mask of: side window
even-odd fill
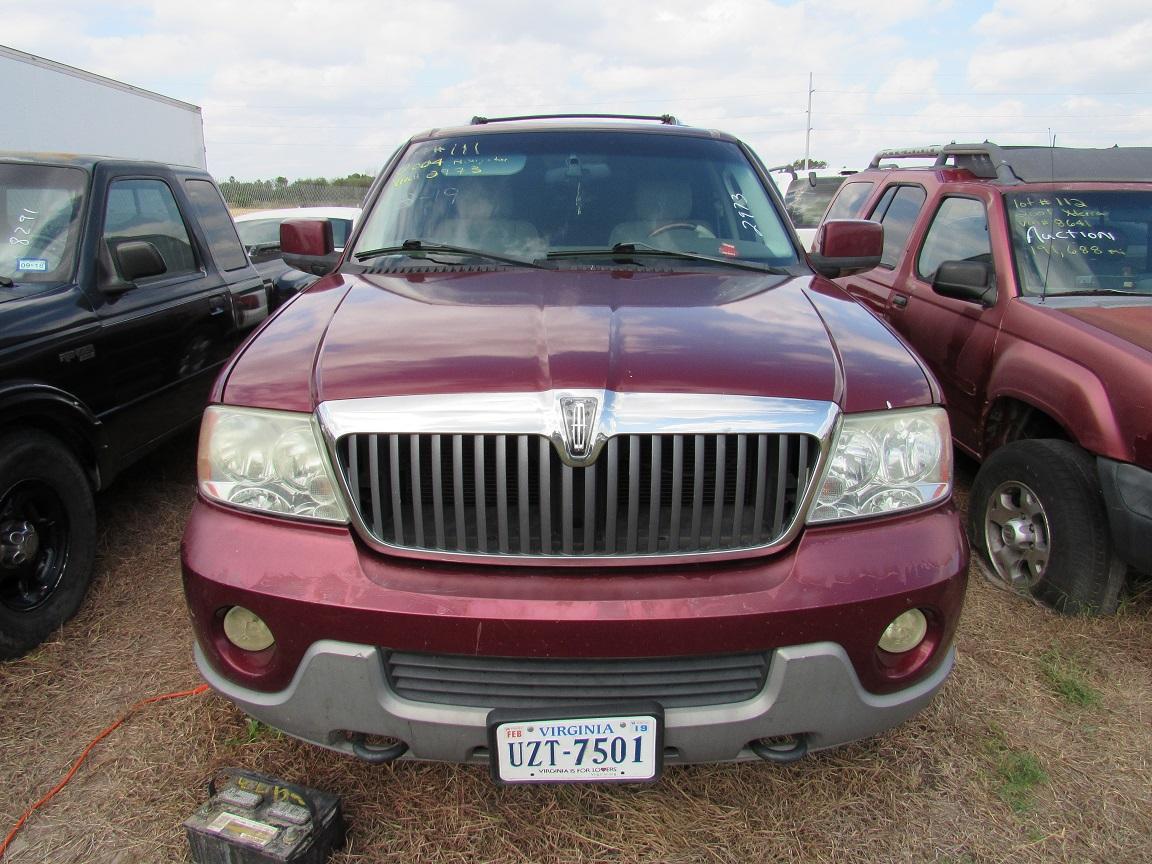
[[[162,278],[199,272],[189,235],[172,192],[164,181],[153,179],[114,180],[109,189],[104,228],[104,241],[111,253],[121,244],[130,241],[147,241],[157,248],[167,268]]]
[[[965,198],[946,198],[940,205],[927,232],[917,262],[917,276],[931,282],[941,262],[957,260],[991,261],[991,247],[988,233],[986,211],[981,201]]]
[[[231,271],[245,267],[249,262],[244,250],[240,243],[235,226],[218,190],[211,182],[205,180],[189,179],[184,182],[186,190],[204,229],[213,259],[222,270]]]
[[[825,220],[859,218],[861,207],[871,192],[875,184],[869,181],[846,182],[842,185],[835,199],[831,204],[825,216]]]
[[[887,190],[870,217],[871,221],[879,221],[884,227],[884,246],[880,264],[890,268],[895,267],[906,245],[913,226],[926,198],[926,191],[920,186],[895,186]]]

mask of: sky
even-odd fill
[[[881,149],[970,141],[1068,146],[1150,145],[1152,135],[1152,7],[1144,0],[906,0],[896,3],[841,0],[593,0],[555,4],[514,0],[395,2],[391,0],[41,0],[0,0],[0,44],[201,106],[209,170],[220,180],[325,177],[375,172],[411,134],[428,128],[464,124],[473,116],[582,112],[673,115],[689,125],[720,129],[744,139],[769,166],[809,157],[827,162],[830,170],[861,169]]]

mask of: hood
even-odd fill
[[[835,286],[820,278],[776,276],[740,271],[671,273],[592,270],[494,270],[471,272],[338,275],[325,279],[294,301],[251,342],[229,373],[223,399],[236,404],[309,411],[322,401],[400,395],[535,391],[570,388],[600,388],[619,392],[718,393],[834,401],[851,411],[933,402],[930,384],[919,363],[890,331]]]
[[[1146,351],[1152,353],[1152,304],[1143,303],[1139,305],[1122,304],[1094,305],[1060,309],[1061,313],[1120,339]]]

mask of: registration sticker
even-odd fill
[[[489,718],[493,776],[498,781],[508,783],[634,782],[651,781],[659,776],[663,756],[662,711],[657,705],[654,710],[625,714],[603,713],[559,717],[504,719],[495,712]]]
[[[23,272],[47,272],[48,268],[48,264],[47,259],[22,258],[17,260],[17,270]]]

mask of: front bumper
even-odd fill
[[[253,716],[304,740],[347,751],[346,732],[400,738],[418,759],[483,761],[487,708],[419,702],[399,697],[387,686],[382,651],[497,658],[574,659],[672,658],[760,652],[771,655],[768,677],[756,696],[727,704],[666,708],[669,762],[725,761],[750,757],[749,742],[778,735],[807,735],[810,750],[829,747],[879,732],[915,714],[939,689],[953,664],[952,640],[963,602],[969,553],[952,504],[898,517],[806,529],[788,549],[761,558],[674,567],[536,568],[465,565],[387,557],[364,548],[346,527],[308,525],[238,513],[200,501],[194,507],[181,549],[185,588],[197,640],[196,660],[209,684]],[[886,664],[876,643],[892,619],[913,606],[925,610],[932,625],[922,658],[910,669]],[[224,610],[241,605],[265,619],[277,639],[274,647],[250,656],[227,643],[221,624]]]
[[[940,688],[954,665],[955,649],[950,647],[933,673],[913,686],[893,694],[877,695],[862,689],[844,649],[834,643],[824,642],[775,649],[765,686],[755,698],[734,704],[665,710],[664,761],[669,764],[758,759],[747,745],[761,738],[804,735],[810,751],[836,746],[876,734],[909,718],[923,708]],[[288,688],[267,694],[237,685],[215,672],[198,645],[195,659],[208,684],[253,717],[311,743],[352,754],[346,731],[397,738],[409,746],[404,758],[457,762],[488,763],[486,709],[415,702],[398,697],[387,685],[380,651],[374,647],[327,640],[312,645]]]

